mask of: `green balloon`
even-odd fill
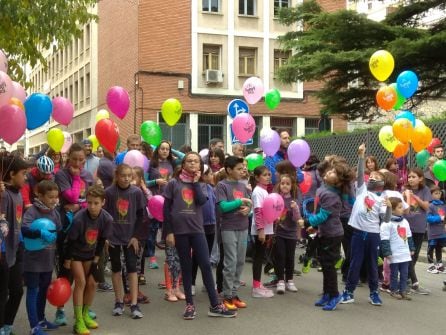
[[[434,163],[433,168],[432,170],[435,177],[440,181],[445,181],[446,179],[446,160],[438,160],[438,161]]]
[[[397,95],[397,100],[395,104],[392,108],[394,109],[392,110],[398,110],[403,106],[406,101],[406,98],[399,92],[397,88],[397,84],[395,83],[393,83],[389,86],[392,87],[396,91]]]
[[[156,122],[152,121],[145,121],[145,122],[141,124],[140,132],[142,137],[146,143],[148,143],[154,146],[158,146],[161,143],[162,139],[162,132],[160,127]]]
[[[248,164],[247,165],[249,171],[253,171],[255,168],[264,164],[264,160],[262,155],[254,153],[247,155],[246,158]]]
[[[430,157],[430,155],[428,151],[426,150],[422,150],[416,154],[416,162],[418,167],[422,169],[423,169],[426,167],[428,160]]]
[[[279,90],[273,88],[265,94],[265,103],[268,108],[268,109],[273,110],[278,107],[279,103],[280,105],[281,98]]]

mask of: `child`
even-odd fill
[[[398,299],[411,300],[406,291],[409,265],[411,261],[411,253],[414,250],[412,236],[408,222],[403,216],[404,210],[403,204],[400,198],[391,197],[386,201],[390,203],[392,210],[392,216],[390,222],[383,222],[380,228],[381,245],[383,256],[387,259],[390,264],[391,278],[390,285],[391,297]],[[398,283],[398,273],[400,278]]]
[[[217,204],[221,217],[221,236],[223,247],[224,258],[223,271],[223,287],[224,303],[227,308],[231,310],[236,310],[237,306],[246,307],[246,305],[238,296],[238,289],[240,285],[240,279],[245,261],[249,220],[248,217],[251,209],[252,203],[248,196],[248,191],[246,185],[238,181],[243,177],[244,171],[243,158],[233,156],[229,156],[225,161],[225,170],[227,174],[227,178],[217,184],[216,188]]]
[[[356,200],[352,210],[352,214],[350,218],[349,225],[353,228],[353,232],[351,242],[351,260],[345,289],[342,295],[341,303],[345,304],[354,302],[354,298],[353,293],[358,283],[361,266],[365,260],[368,268],[368,279],[370,292],[369,301],[373,306],[381,306],[382,302],[378,290],[378,276],[377,263],[380,241],[380,226],[381,222],[389,222],[391,214],[391,207],[387,205],[384,199],[381,195],[384,185],[384,176],[379,172],[375,171],[371,172],[367,184],[364,181],[364,162],[365,146],[363,143],[358,149],[358,154],[359,158],[357,176],[357,187]]]
[[[427,218],[428,226],[428,249],[427,253],[428,257],[429,267],[427,271],[431,273],[446,273],[445,269],[442,263],[442,249],[446,244],[446,236],[445,221],[446,207],[444,203],[441,199],[442,195],[441,189],[437,186],[431,187],[432,200],[430,204]],[[434,265],[433,253],[435,249],[436,262]]]
[[[322,267],[323,277],[323,297],[314,304],[317,306],[323,306],[322,309],[326,311],[331,311],[335,310],[342,297],[338,292],[337,274],[335,265],[340,258],[340,252],[343,235],[343,227],[340,218],[342,203],[342,195],[347,193],[354,176],[350,168],[347,164],[340,162],[333,162],[331,167],[326,172],[323,177],[324,183],[316,192],[315,205],[315,214],[308,215],[308,220],[310,225],[309,232],[311,233],[314,228],[318,227],[318,256]]]
[[[293,280],[294,270],[295,250],[297,241],[300,237],[300,230],[304,223],[301,218],[298,201],[296,198],[297,190],[297,185],[292,177],[284,174],[278,178],[278,183],[275,189],[282,197],[285,205],[284,210],[276,225],[274,252],[275,265],[274,269],[278,280],[276,291],[279,295],[285,293],[285,290],[292,292],[298,292]]]
[[[113,219],[109,213],[102,209],[105,202],[105,192],[101,186],[97,185],[91,187],[87,190],[86,197],[87,207],[77,212],[73,220],[73,225],[69,232],[67,239],[67,255],[71,260],[71,269],[74,279],[73,302],[75,318],[75,323],[73,327],[73,333],[81,335],[86,335],[90,334],[89,329],[94,329],[98,328],[97,322],[92,319],[89,313],[89,307],[92,305],[98,280],[98,262],[113,224]]]
[[[265,253],[266,243],[270,243],[272,240],[274,232],[273,222],[265,222],[263,214],[263,202],[268,195],[267,188],[271,181],[271,173],[266,166],[259,166],[254,169],[253,173],[254,177],[252,197],[251,197],[254,209],[253,221],[251,227],[251,234],[254,238],[255,241],[252,271],[253,275],[253,280],[252,297],[257,298],[270,298],[274,296],[273,291],[264,287],[261,282],[262,265],[265,257]]]
[[[52,278],[52,274],[55,260],[57,231],[61,229],[60,215],[56,209],[58,202],[59,190],[57,185],[53,181],[43,180],[37,184],[37,198],[34,199],[34,203],[25,213],[21,230],[22,234],[25,238],[36,239],[40,238],[48,244],[45,249],[33,251],[25,250],[24,257],[24,280],[27,288],[26,299],[27,314],[31,329],[31,334],[45,335],[44,330],[53,330],[59,327],[55,324],[48,322],[45,317],[46,294]],[[30,226],[35,220],[41,218],[46,218],[52,221],[55,225],[55,231],[41,230],[31,230]]]
[[[104,209],[112,215],[113,219],[113,226],[109,241],[109,252],[112,268],[112,281],[115,294],[115,306],[113,310],[113,315],[118,316],[122,315],[124,311],[123,294],[123,284],[121,274],[121,250],[124,254],[126,267],[128,272],[131,302],[131,317],[134,319],[141,319],[143,315],[137,303],[138,287],[138,282],[136,265],[138,257],[139,248],[138,235],[143,223],[144,213],[146,205],[142,191],[138,187],[131,185],[132,175],[132,168],[126,164],[122,164],[117,167],[115,174],[115,181],[113,185],[106,189],[106,200]]]
[[[1,166],[4,170],[0,172],[6,188],[2,194],[0,212],[5,220],[1,225],[2,238],[1,249],[0,276],[0,334],[11,335],[13,324],[20,304],[23,293],[23,280],[22,276],[23,262],[23,247],[21,231],[20,227],[22,223],[23,205],[23,201],[20,192],[21,187],[25,184],[26,174],[29,164],[25,161],[18,157],[11,156],[1,158]]]
[[[222,150],[218,148],[213,148],[209,149],[209,165],[213,173],[220,171],[219,170],[223,168],[224,164],[225,156],[223,150]]]
[[[194,152],[188,152],[183,159],[181,169],[174,178],[170,180],[164,192],[164,229],[167,233],[166,244],[171,247],[175,246],[178,252],[183,278],[183,283],[186,294],[186,306],[183,318],[187,320],[195,319],[196,314],[192,296],[192,268],[191,249],[200,267],[211,306],[207,315],[217,317],[234,317],[237,313],[227,310],[225,306],[219,303],[212,274],[203,226],[203,212],[202,207],[207,201],[205,184],[199,183],[203,167],[199,154]]]

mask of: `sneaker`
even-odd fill
[[[413,299],[407,294],[405,293],[407,292],[401,292],[400,294],[402,298],[402,300],[405,300],[409,301]]]
[[[325,306],[330,300],[330,296],[327,294],[323,294],[321,298],[317,301],[316,301],[314,305],[318,307]]]
[[[397,300],[401,300],[402,299],[402,295],[398,292],[391,292],[390,295],[391,297],[397,299]]]
[[[115,302],[115,304],[114,308],[112,312],[113,316],[121,316],[123,314],[124,310],[124,303],[122,302]]]
[[[223,301],[223,303],[228,310],[232,311],[236,311],[238,309],[236,305],[234,303],[232,298],[225,298]]]
[[[309,259],[305,261],[304,262],[302,268],[302,273],[309,273],[311,266],[311,260]]]
[[[377,261],[377,265],[379,266],[383,266],[384,262],[383,258],[382,257],[378,257]]]
[[[84,316],[83,319],[85,326],[89,329],[97,329],[99,326],[97,322],[95,321],[88,315],[89,316]]]
[[[134,319],[139,319],[143,318],[143,314],[140,309],[138,305],[136,304],[137,305],[132,305],[130,308],[131,314],[131,318]]]
[[[281,280],[277,283],[276,292],[278,294],[284,294],[285,292],[285,282],[282,280]]]
[[[442,263],[438,263],[440,264],[437,264],[437,269],[438,273],[445,274],[446,274],[446,270]]]
[[[141,273],[138,277],[138,284],[141,286],[146,285],[146,279],[144,275],[142,274]]]
[[[388,284],[382,283],[380,287],[379,288],[382,292],[389,293],[391,293],[390,288],[390,286]]]
[[[258,287],[260,288],[253,288],[252,291],[252,297],[255,298],[270,298],[274,296],[274,295],[273,291],[269,289],[262,286]]]
[[[331,311],[335,310],[338,304],[341,300],[342,299],[342,295],[338,294],[336,297],[330,298],[330,299],[322,308],[322,310],[327,311]]]
[[[353,293],[346,290],[344,290],[342,294],[340,303],[343,304],[354,303],[354,297]]]
[[[275,288],[277,285],[278,281],[277,276],[273,275],[272,277],[271,275],[271,280],[267,282],[263,283],[263,286],[269,288]]]
[[[76,321],[73,327],[73,333],[79,335],[90,335],[90,331],[89,330],[86,326],[83,320],[84,319],[81,319]]]
[[[196,292],[196,288],[195,285],[192,285],[191,288],[191,292],[192,296],[195,296]]]
[[[234,311],[228,310],[224,304],[220,304],[214,307],[210,307],[209,311],[208,312],[208,316],[213,317],[218,317],[231,318],[236,316],[238,312]]]
[[[382,305],[382,301],[380,297],[378,292],[376,291],[374,292],[372,292],[369,297],[369,301],[372,305],[376,306],[380,306]]]
[[[416,285],[412,285],[411,291],[417,294],[422,295],[428,295],[432,292],[429,290],[424,288],[418,284],[414,284]]]
[[[97,287],[97,291],[100,292],[113,292],[113,286],[110,284],[106,282],[102,282],[104,283],[99,283]]]
[[[242,301],[238,296],[234,296],[232,300],[232,303],[238,308],[246,308],[247,306],[246,302]]]
[[[293,281],[292,280],[288,280],[285,285],[286,285],[286,290],[292,292],[297,292],[298,290],[295,285]]]
[[[35,326],[37,327],[32,328],[30,332],[30,335],[47,335],[39,326]],[[0,335],[5,335],[5,333],[3,329],[4,328],[0,329]]]
[[[159,265],[158,265],[155,257],[151,257],[149,261],[148,269],[149,268],[150,269],[159,269]]]
[[[53,323],[50,322],[45,319],[38,323],[38,325],[42,330],[46,331],[50,331],[58,329],[60,327],[57,324]]]
[[[195,306],[191,304],[187,304],[185,310],[183,314],[183,319],[188,320],[192,320],[194,319],[196,315]]]
[[[5,325],[1,328],[5,335],[13,335],[12,331],[12,327],[14,326],[11,325]]]
[[[438,274],[438,270],[435,264],[432,264],[428,267],[427,272],[434,274]]]
[[[59,326],[63,326],[67,325],[67,321],[64,310],[62,309],[58,309],[57,311],[56,309],[55,319],[54,323]]]

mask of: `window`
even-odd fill
[[[220,0],[202,0],[202,11],[205,12],[213,12],[215,13],[220,12]]]
[[[90,46],[90,26],[88,23],[86,26],[86,35],[85,46],[86,50],[88,50]]]
[[[290,135],[290,136],[294,136],[294,132],[293,129],[295,129],[295,118],[293,118],[271,117],[270,122],[270,126],[271,128],[276,130],[280,129],[284,129],[288,131]]]
[[[247,15],[252,16],[256,15],[256,0],[239,0],[239,15]]]
[[[210,139],[217,138],[225,139],[225,132],[224,134],[226,116],[218,115],[204,115],[198,115],[198,146],[199,150],[210,147],[209,146]]]
[[[307,119],[306,117],[305,122],[305,135],[308,135],[314,133],[319,132],[319,119],[314,119],[316,118]]]
[[[286,64],[291,55],[291,51],[287,51],[277,50],[278,49],[274,50],[274,75],[277,75],[280,67]]]
[[[90,84],[91,86],[90,77],[90,73],[88,73],[86,74],[85,83],[85,104],[89,104],[90,102]]]
[[[163,139],[170,141],[172,143],[172,147],[176,149],[187,143],[186,136],[189,128],[187,125],[187,114],[182,114],[181,118],[175,125],[175,127],[171,127],[166,124],[163,119],[161,115],[159,115],[159,125],[162,131]]]
[[[220,53],[221,47],[217,45],[203,45],[203,70],[205,71],[209,69],[218,70],[220,69]]]
[[[256,73],[256,49],[254,48],[239,48],[239,75],[244,76],[248,76],[255,75]]]
[[[289,8],[290,6],[290,0],[274,0],[274,17],[277,17],[281,8]]]
[[[84,77],[82,77],[80,78],[79,95],[79,106],[80,108],[83,107],[84,97]]]

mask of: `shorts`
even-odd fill
[[[111,262],[112,272],[115,273],[121,272],[121,250],[124,254],[125,264],[127,269],[127,273],[137,273],[137,263],[138,257],[135,253],[134,247],[127,247],[127,245],[114,245],[114,247],[109,246],[109,254]]]
[[[446,238],[440,238],[436,239],[432,239],[428,241],[428,245],[431,246],[437,246],[446,247]]]

